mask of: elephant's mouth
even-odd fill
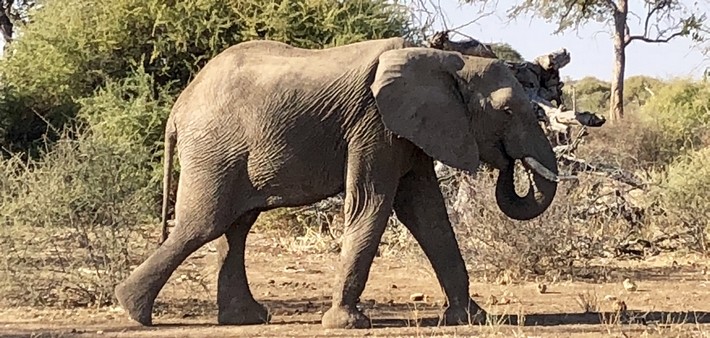
[[[523,196],[518,195],[515,186],[515,159],[509,157],[507,163],[499,168],[500,169],[496,187],[496,200],[500,210],[510,218],[518,220],[527,220],[535,218],[547,210],[553,200],[556,193],[557,185],[561,179],[557,172],[557,165],[554,153],[550,152],[550,156],[545,156],[539,160],[531,156],[522,157],[520,160],[526,170],[532,178],[528,183],[527,195]]]

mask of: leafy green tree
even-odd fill
[[[369,39],[409,35],[408,14],[404,8],[385,0],[360,0],[350,1],[328,0],[203,0],[199,1],[139,0],[47,0],[36,12],[0,63],[0,137],[7,148],[25,149],[33,143],[41,142],[44,135],[53,130],[60,130],[61,126],[75,117],[79,107],[78,100],[91,96],[110,79],[118,80],[130,76],[134,69],[141,68],[151,77],[157,91],[164,90],[174,97],[207,61],[226,48],[239,42],[255,39],[270,39],[308,48],[322,48]]]
[[[643,106],[651,97],[655,95],[655,91],[663,86],[664,82],[658,79],[647,76],[640,75],[627,78],[624,82],[624,101],[626,105],[633,103],[639,106]]]
[[[513,62],[521,62],[525,61],[521,54],[510,45],[507,43],[493,43],[495,44],[490,44],[491,48],[498,58],[508,61]]]
[[[644,13],[633,13],[629,8],[629,0],[526,0],[518,2],[509,9],[508,13],[509,17],[513,18],[530,12],[550,22],[554,22],[558,25],[555,33],[560,33],[569,29],[575,29],[584,24],[591,21],[607,24],[612,30],[614,53],[614,69],[612,75],[610,105],[610,117],[612,121],[623,118],[624,108],[624,76],[626,61],[625,48],[634,41],[640,41],[648,43],[666,43],[678,37],[686,37],[696,41],[701,41],[706,38],[706,34],[710,29],[706,21],[706,14],[701,12],[696,1],[695,8],[689,8],[683,0],[642,0],[645,9]],[[628,19],[636,17],[642,18],[642,31],[635,33],[631,31]],[[465,3],[484,3],[488,0],[460,0]]]
[[[572,88],[574,88],[574,99],[576,103],[577,109],[581,111],[585,111],[599,112],[608,108],[608,105],[610,93],[610,84],[594,77],[585,77],[576,81],[567,81],[563,91],[566,95],[563,102],[573,103],[573,98],[570,97]]]

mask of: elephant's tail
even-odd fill
[[[162,212],[161,215],[161,227],[162,232],[160,244],[164,243],[167,239],[168,235],[168,207],[170,194],[170,190],[172,183],[173,158],[177,141],[177,133],[171,113],[166,125],[164,139],[164,163],[163,186]]]

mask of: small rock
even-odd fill
[[[546,293],[547,289],[547,285],[543,283],[541,283],[537,285],[538,292],[541,294],[542,294]]]
[[[410,300],[413,301],[417,302],[418,301],[424,301],[425,299],[425,295],[422,293],[415,293],[410,295]]]
[[[625,313],[627,310],[627,306],[624,301],[615,301],[613,305],[613,310],[618,313]]]
[[[120,306],[113,306],[109,307],[109,312],[116,313],[123,313],[124,311],[124,309]]]
[[[631,291],[632,292],[637,290],[637,285],[632,281],[628,278],[626,278],[623,282],[623,286],[627,291]]]
[[[603,298],[607,301],[613,301],[617,300],[617,297],[612,295],[607,295]]]
[[[391,286],[392,289],[397,289],[398,288],[397,285],[393,284]]]
[[[297,272],[305,272],[305,269],[301,268],[297,268],[293,266],[288,266],[284,268],[284,272],[294,273]]]
[[[97,331],[96,332],[97,335],[101,335],[105,332],[101,330]]]

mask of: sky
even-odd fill
[[[521,17],[512,21],[506,17],[506,10],[516,3],[516,0],[499,0],[496,8],[491,7],[485,12],[495,12],[459,30],[463,33],[485,43],[506,42],[519,51],[526,60],[531,60],[540,55],[565,47],[571,55],[571,63],[561,69],[561,76],[577,79],[587,76],[593,76],[606,81],[610,80],[613,67],[613,48],[610,28],[602,24],[591,23],[581,27],[578,31],[570,30],[554,35],[556,25],[537,18]],[[706,68],[710,66],[710,56],[704,56],[700,47],[695,47],[688,38],[677,38],[666,44],[650,44],[639,41],[632,42],[627,48],[626,77],[637,75],[647,75],[661,78],[686,77],[701,78]],[[479,16],[480,6],[460,5],[458,0],[427,0],[431,3],[438,4],[445,15],[448,29],[466,24]],[[710,15],[710,0],[680,0],[684,3]],[[630,16],[629,24],[632,34],[642,33],[642,26],[637,17]],[[640,14],[644,13],[643,0],[629,0],[630,9]],[[452,40],[462,40],[467,38],[460,35],[451,35]],[[434,28],[441,28],[443,20],[438,18]]]

